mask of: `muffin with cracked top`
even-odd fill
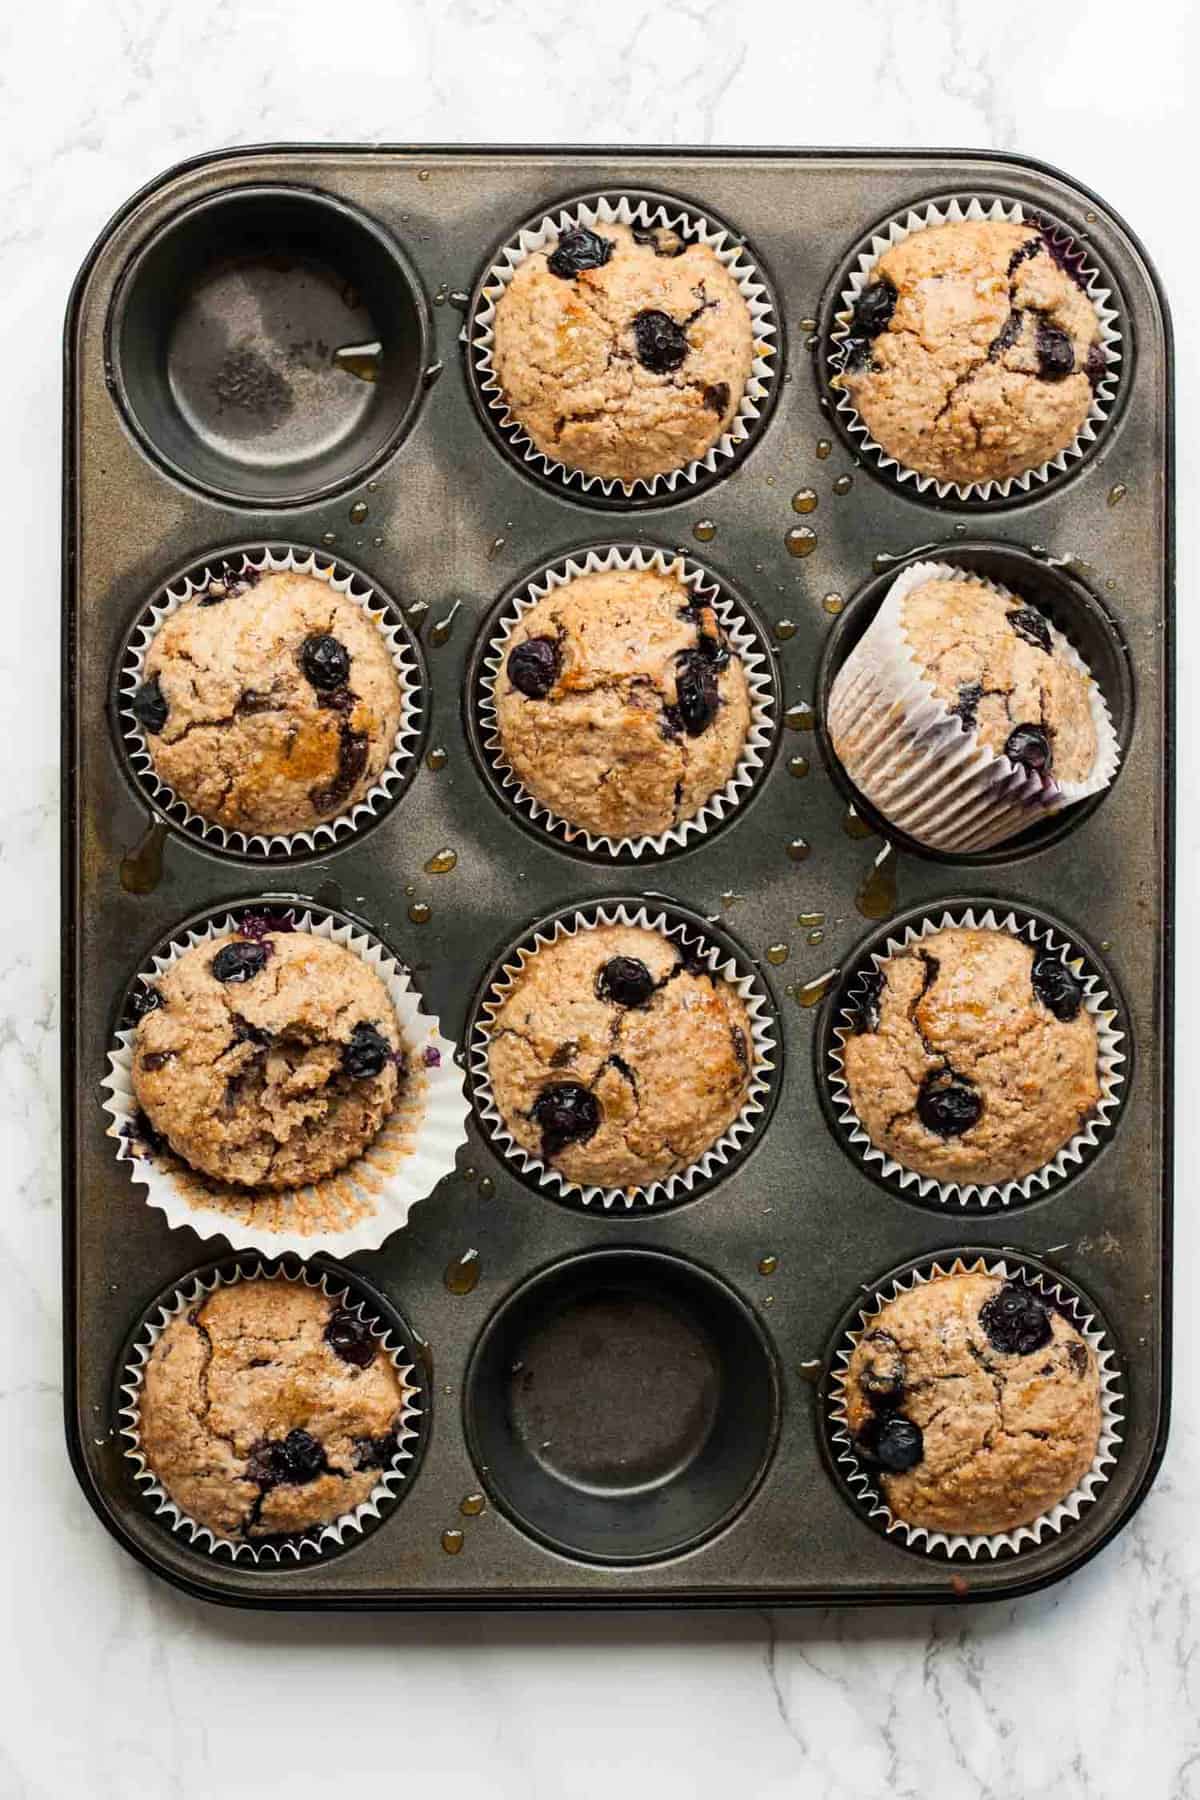
[[[259,1277],[218,1288],[168,1324],[153,1346],[143,1372],[138,1408],[139,1445],[151,1472],[180,1510],[224,1539],[251,1541],[325,1526],[367,1500],[397,1453],[410,1388],[362,1312],[299,1280]]]
[[[610,569],[585,573],[554,589],[521,614],[509,637],[495,684],[497,731],[502,757],[534,799],[576,829],[613,839],[658,834],[696,815],[736,771],[750,730],[751,706],[745,668],[729,644],[712,609],[672,571]]]
[[[880,1488],[892,1514],[911,1526],[949,1534],[991,1534],[1012,1531],[1046,1513],[1075,1490],[1095,1460],[1101,1429],[1100,1370],[1095,1352],[1069,1318],[1026,1284],[977,1270],[941,1276],[897,1294],[871,1320],[853,1349],[843,1384],[846,1420],[856,1453]]]
[[[753,321],[737,281],[710,247],[663,228],[598,222],[591,228],[576,226],[521,261],[496,304],[492,360],[509,412],[548,459],[589,475],[630,484],[679,469],[704,457],[730,428],[738,412],[755,356]]]
[[[855,1113],[871,1143],[905,1168],[949,1184],[1000,1184],[1026,1176],[1055,1157],[1092,1115],[1101,1095],[1096,1021],[1083,1003],[1083,983],[1056,952],[1040,950],[1001,928],[949,927],[927,935],[886,957],[852,991],[858,1005],[854,1028],[841,1047],[845,1084]]]
[[[538,948],[527,958],[488,1023],[488,1068],[495,1104],[518,1146],[576,1184],[631,1189],[666,1179],[704,1155],[734,1122],[750,1091],[755,1056],[749,1015],[743,998],[731,983],[687,956],[676,942],[653,928],[618,925],[589,927]]]
[[[297,833],[352,810],[378,781],[393,752],[403,710],[402,681],[378,628],[362,606],[313,575],[293,571],[265,572],[226,563],[216,580],[165,619],[147,649],[142,683],[131,702],[157,777],[205,821],[248,836]]]
[[[964,220],[915,230],[881,254],[853,308],[841,383],[876,442],[900,465],[940,481],[967,485],[1008,479],[1045,464],[1074,442],[1089,415],[1094,387],[1106,371],[1100,327],[1093,303],[1047,235],[1031,224]]]
[[[250,1189],[291,1189],[333,1174],[369,1148],[393,1109],[407,1073],[406,1051],[390,996],[380,976],[354,952],[326,938],[251,918],[239,930],[200,943],[183,952],[145,992],[133,1042],[132,1081],[135,1096],[151,1127],[190,1168],[221,1182]]]

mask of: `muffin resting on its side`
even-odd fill
[[[351,810],[379,779],[392,754],[402,715],[402,682],[381,633],[363,608],[314,576],[292,572],[262,573],[227,566],[222,578],[168,616],[147,648],[143,683],[132,702],[157,776],[207,822],[249,835],[296,833]]]
[[[749,1016],[742,997],[729,982],[686,958],[674,942],[653,929],[616,925],[582,929],[536,951],[525,963],[489,1024],[488,1066],[496,1106],[517,1144],[574,1183],[632,1188],[665,1178],[692,1163],[719,1139],[738,1115],[749,1092],[754,1054]]]
[[[1083,1004],[1083,985],[1057,953],[1039,950],[1001,929],[946,928],[887,957],[867,977],[853,1032],[842,1047],[845,1080],[855,1113],[872,1144],[909,1170],[948,1183],[1005,1183],[1037,1170],[1067,1144],[1093,1111],[1101,1095],[1096,1020]]]
[[[187,949],[148,990],[154,1008],[143,1013],[136,1027],[132,1070],[133,1090],[152,1127],[190,1167],[223,1182],[251,1188],[287,1189],[320,1179],[347,1165],[368,1147],[392,1111],[404,1076],[404,1047],[390,996],[381,978],[355,952],[308,932],[247,926],[244,935],[224,935]]]
[[[1031,1288],[981,1271],[938,1277],[897,1295],[874,1317],[852,1352],[844,1383],[846,1419],[859,1457],[876,1480],[893,1515],[914,1527],[951,1534],[1000,1534],[1031,1522],[1074,1492],[1094,1461],[1101,1430],[1100,1377],[1096,1355],[1075,1326]]]
[[[495,307],[493,364],[510,413],[547,458],[594,476],[630,483],[679,469],[707,454],[734,422],[756,354],[752,318],[738,284],[711,248],[664,229],[597,223],[593,229],[575,228],[521,261]]]
[[[513,630],[494,689],[502,755],[530,795],[575,828],[615,839],[658,834],[695,815],[733,776],[745,746],[752,716],[745,670],[725,639],[711,607],[699,602],[677,574],[638,570],[589,572],[550,592],[522,614]]]
[[[408,1389],[391,1358],[359,1314],[299,1280],[252,1278],[218,1289],[168,1325],[150,1351],[139,1399],[141,1450],[153,1475],[180,1509],[221,1537],[249,1540],[301,1531],[331,1522],[366,1501],[395,1456]]]
[[[999,221],[961,221],[914,231],[881,254],[854,307],[843,386],[876,442],[901,466],[944,482],[964,484],[1006,480],[1047,463],[1075,440],[1089,415],[1093,387],[1105,370],[1100,328],[1093,304],[1037,227]]]

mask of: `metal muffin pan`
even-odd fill
[[[80,271],[67,316],[64,501],[64,1102],[65,1402],[68,1449],[88,1499],[119,1542],[176,1585],[217,1601],[273,1607],[477,1607],[825,1604],[1013,1596],[1079,1566],[1127,1521],[1152,1482],[1165,1443],[1170,1362],[1172,389],[1169,315],[1153,269],[1130,231],[1077,181],[1021,159],[966,152],[499,150],[271,147],[203,157],[151,183],[107,228]],[[379,1528],[335,1556],[255,1570],[196,1552],[163,1527],[140,1497],[117,1431],[121,1353],[154,1296],[227,1248],[166,1227],[115,1159],[98,1098],[106,1051],[129,979],[151,946],[186,916],[268,894],[340,910],[388,942],[460,1046],[491,966],[540,917],[617,896],[647,896],[708,921],[758,964],[781,1027],[779,1102],[728,1171],[670,1209],[569,1207],[533,1187],[471,1120],[457,1169],[382,1248],[349,1264],[412,1324],[434,1404],[421,1468]],[[904,843],[875,871],[883,840],[848,833],[845,779],[827,769],[817,731],[786,729],[751,795],[711,835],[634,864],[582,856],[522,822],[484,779],[463,722],[478,633],[504,593],[538,566],[601,540],[683,549],[729,584],[771,634],[785,709],[817,701],[899,560],[936,551],[1013,582],[1065,626],[1106,684],[1125,755],[1111,791],[983,860],[936,858]],[[122,752],[111,704],[127,634],[163,580],[229,544],[311,547],[346,560],[419,625],[428,680],[427,747],[441,749],[373,826],[320,853],[277,861],[215,854],[153,813]],[[627,511],[530,479],[480,420],[461,336],[466,305],[502,233],[578,194],[665,192],[743,233],[780,303],[783,350],[772,413],[728,474]],[[896,911],[978,901],[1048,913],[1093,947],[1121,994],[1132,1056],[1119,1119],[1078,1173],[1016,1209],[934,1210],[881,1187],[838,1143],[820,1098],[817,1050],[839,982],[879,923],[880,897]],[[1096,447],[1069,475],[1002,507],[940,505],[857,466],[832,421],[821,338],[847,257],[879,219],[915,201],[953,193],[1013,196],[1071,225],[1120,293],[1125,358],[1116,407]],[[1116,1348],[1127,1407],[1121,1456],[1095,1502],[1060,1535],[985,1565],[914,1552],[871,1528],[828,1466],[824,1402],[835,1333],[858,1294],[892,1268],[968,1246],[1040,1260],[1093,1298]],[[817,492],[812,555],[788,554],[794,491]],[[362,383],[328,367],[345,330]],[[448,875],[424,870],[444,846],[458,855]]]

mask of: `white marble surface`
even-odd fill
[[[6,9],[0,29],[0,309],[6,353],[0,480],[9,568],[0,645],[7,761],[0,790],[0,1089],[7,1097],[0,1152],[10,1183],[0,1215],[0,1543],[6,1621],[0,1632],[0,1797],[329,1796],[381,1783],[383,1792],[559,1799],[563,1795],[890,1797],[1200,1797],[1200,1551],[1197,1547],[1200,1371],[1194,1315],[1195,1051],[1181,1048],[1178,1352],[1174,1436],[1158,1485],[1129,1531],[1074,1579],[1022,1604],[875,1614],[613,1618],[308,1619],[230,1615],[186,1600],[142,1573],[102,1532],[73,1484],[60,1429],[57,1090],[58,477],[59,333],[68,284],[91,239],[127,193],[174,160],[226,143],[302,139],[961,144],[1026,150],[1080,174],[1126,214],[1146,240],[1174,297],[1180,347],[1181,665],[1184,700],[1200,663],[1194,615],[1197,358],[1190,301],[1200,281],[1189,188],[1195,141],[1184,114],[1186,78],[1198,74],[1187,0],[1079,6],[934,0],[742,5],[736,0],[511,0],[235,1],[43,0]],[[1196,894],[1197,707],[1184,705],[1180,725],[1180,889],[1186,905]],[[1197,991],[1194,943],[1180,943],[1181,1013]]]

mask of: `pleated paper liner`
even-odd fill
[[[116,714],[120,746],[136,784],[170,824],[217,852],[255,860],[279,862],[340,846],[386,813],[404,790],[417,765],[427,703],[419,652],[395,605],[342,561],[302,547],[264,545],[217,551],[168,582],[140,616],[122,652],[117,677]],[[378,630],[397,673],[401,696],[401,719],[389,758],[377,782],[346,812],[292,834],[252,834],[230,830],[202,817],[158,775],[144,729],[132,711],[132,702],[143,682],[146,656],[161,626],[185,603],[223,580],[226,566],[236,574],[249,569],[260,575],[290,571],[326,582],[335,592],[359,605]]]
[[[395,1108],[373,1142],[347,1167],[308,1186],[276,1192],[235,1187],[192,1170],[147,1128],[133,1091],[132,1070],[135,1029],[128,1016],[121,1021],[109,1053],[103,1105],[117,1157],[171,1227],[189,1226],[202,1238],[222,1236],[236,1249],[308,1257],[318,1252],[341,1257],[378,1247],[391,1233],[403,1227],[414,1204],[430,1196],[440,1180],[454,1169],[456,1151],[464,1139],[467,1104],[453,1046],[427,1011],[407,972],[386,947],[355,924],[306,902],[289,903],[275,899],[204,917],[160,947],[137,977],[142,986],[152,984],[188,949],[236,929],[246,915],[282,917],[281,929],[308,931],[344,946],[363,959],[383,981],[393,1002],[409,1064]]]
[[[1011,198],[965,194],[904,209],[877,225],[854,255],[834,307],[824,348],[825,381],[830,390],[834,419],[855,455],[913,495],[965,504],[1022,499],[1069,472],[1090,454],[1113,412],[1118,396],[1124,352],[1120,299],[1111,280],[1068,226],[1047,212]],[[942,481],[902,465],[875,440],[839,379],[844,374],[854,307],[860,292],[870,284],[877,260],[896,243],[927,227],[970,220],[1024,223],[1044,235],[1053,257],[1068,269],[1093,306],[1098,322],[1105,368],[1093,388],[1088,416],[1078,436],[1052,459],[1004,480],[963,483]]]
[[[686,498],[729,471],[762,430],[774,401],[782,349],[782,319],[769,283],[745,243],[730,226],[686,202],[665,195],[609,190],[564,202],[551,212],[536,215],[503,244],[476,288],[463,333],[474,394],[482,416],[507,453],[532,476],[591,504],[630,507]],[[735,279],[749,309],[754,335],[754,359],[738,410],[729,429],[704,456],[674,470],[628,482],[591,475],[557,461],[538,450],[520,422],[510,412],[492,361],[495,308],[521,262],[571,229],[593,227],[597,222],[673,231],[689,243],[705,243]]]
[[[679,553],[625,543],[584,549],[545,565],[500,602],[499,615],[485,626],[469,678],[472,743],[498,797],[524,820],[572,849],[600,858],[639,861],[670,854],[705,836],[729,819],[762,779],[777,738],[778,673],[762,630],[738,596],[700,563]],[[514,631],[522,618],[540,599],[585,574],[616,569],[647,571],[678,578],[697,601],[711,606],[745,671],[751,718],[743,750],[729,780],[709,797],[697,813],[656,835],[614,837],[598,835],[575,825],[534,798],[508,763],[498,725],[495,688]]]
[[[854,1505],[880,1532],[913,1551],[952,1559],[964,1553],[970,1561],[1018,1554],[1069,1528],[1097,1498],[1119,1456],[1125,1405],[1115,1348],[1097,1309],[1071,1282],[1017,1253],[950,1252],[923,1260],[871,1285],[836,1338],[825,1381],[824,1429],[831,1462]],[[1099,1364],[1101,1421],[1099,1438],[1091,1466],[1078,1485],[1055,1506],[1009,1531],[991,1534],[949,1534],[909,1525],[892,1512],[871,1469],[858,1455],[845,1410],[845,1380],[853,1350],[863,1333],[870,1329],[886,1304],[900,1294],[943,1276],[979,1272],[1026,1285],[1071,1322],[1096,1355]]]
[[[1124,1096],[1128,1040],[1123,1011],[1110,978],[1092,953],[1053,922],[1026,908],[982,903],[976,906],[929,907],[890,927],[880,947],[856,953],[831,1001],[827,1035],[819,1052],[819,1078],[834,1134],[852,1159],[890,1190],[932,1205],[984,1211],[1019,1205],[1060,1186],[1085,1167],[1113,1131]],[[854,1031],[857,1014],[856,996],[865,994],[865,977],[889,957],[944,929],[963,928],[1007,931],[1040,953],[1053,952],[1075,973],[1083,985],[1083,1002],[1096,1024],[1100,1097],[1092,1114],[1052,1159],[1025,1176],[1002,1183],[943,1182],[909,1169],[874,1144],[857,1115],[844,1072],[843,1047]]]
[[[767,1123],[779,1089],[781,1057],[778,1028],[769,994],[748,957],[727,935],[676,906],[630,899],[615,899],[580,907],[570,907],[537,923],[505,953],[481,987],[466,1032],[471,1089],[476,1116],[484,1134],[534,1189],[576,1208],[640,1212],[665,1209],[695,1197],[729,1174]],[[737,989],[748,1009],[753,1059],[750,1085],[738,1116],[704,1154],[670,1176],[639,1186],[620,1188],[576,1183],[516,1143],[496,1103],[487,1066],[490,1025],[525,965],[539,950],[578,932],[617,924],[658,931]]]
[[[118,1431],[133,1480],[156,1517],[198,1551],[267,1569],[327,1555],[354,1544],[383,1521],[406,1492],[416,1474],[428,1434],[429,1404],[410,1331],[392,1307],[383,1307],[351,1272],[285,1258],[267,1260],[244,1255],[198,1269],[148,1309],[137,1329],[120,1380]],[[366,1501],[328,1523],[295,1533],[254,1540],[226,1538],[195,1519],[172,1500],[143,1455],[140,1431],[140,1403],[145,1371],[156,1343],[168,1326],[222,1287],[257,1278],[295,1282],[318,1290],[371,1324],[372,1334],[392,1360],[403,1388],[396,1452]]]

